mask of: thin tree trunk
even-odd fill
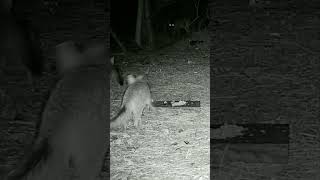
[[[140,48],[142,47],[141,38],[141,29],[142,25],[143,11],[143,7],[144,1],[142,0],[138,0],[138,4],[137,15],[136,25],[135,40],[137,44]]]
[[[147,48],[154,49],[154,35],[153,31],[151,18],[150,13],[150,0],[145,0],[145,16],[147,31],[147,39],[148,37],[147,42],[148,42],[147,44]]]
[[[110,29],[110,33],[113,39],[114,39],[121,49],[123,53],[126,53],[127,51],[125,47],[117,37],[117,35],[113,32],[111,28]]]

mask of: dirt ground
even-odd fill
[[[152,98],[156,101],[170,101],[179,100],[184,101],[188,100],[195,101],[200,101],[200,107],[156,107],[156,111],[151,111],[145,110],[142,120],[142,127],[140,131],[136,130],[131,123],[126,133],[119,130],[111,131],[110,138],[110,175],[111,179],[209,179],[209,136],[210,84],[208,40],[209,40],[207,32],[203,32],[202,37],[204,36],[205,42],[196,46],[190,46],[187,40],[178,42],[170,46],[154,52],[142,53],[124,57],[116,57],[122,64],[125,75],[129,74],[138,75],[144,74],[148,81],[151,87]],[[120,88],[116,85],[113,85],[111,91],[111,117],[113,117],[119,109],[121,102],[122,94],[126,88]]]
[[[319,14],[319,3],[302,1],[257,1],[257,7],[248,8],[248,1],[216,1],[210,5],[212,13],[210,54],[212,79],[211,99],[212,103],[211,116],[212,123],[218,124],[226,122],[231,123],[263,123],[290,124],[290,139],[287,164],[264,164],[235,162],[230,164],[221,163],[217,169],[211,169],[210,173],[213,179],[223,180],[228,179],[253,179],[262,180],[285,179],[296,180],[300,179],[313,180],[320,179],[320,136],[319,131],[320,127],[319,120],[319,68],[320,42],[319,29],[320,25]],[[216,147],[212,143],[211,148]]]

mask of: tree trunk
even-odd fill
[[[114,39],[121,49],[123,53],[126,53],[127,51],[125,47],[117,37],[117,35],[113,32],[111,28],[110,29],[110,33],[113,39]]]
[[[147,48],[152,49],[154,49],[154,35],[153,31],[151,18],[150,13],[150,0],[145,0],[145,16],[147,31]]]
[[[142,25],[143,11],[143,7],[144,1],[142,0],[138,0],[138,4],[137,15],[136,25],[135,40],[137,44],[140,48],[142,47],[141,40],[141,29]]]

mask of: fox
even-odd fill
[[[133,119],[134,123],[135,128],[140,128],[141,124],[141,116],[145,107],[149,106],[149,110],[154,110],[153,103],[151,96],[150,88],[146,80],[144,80],[142,74],[135,78],[133,75],[128,75],[127,78],[128,86],[124,93],[121,105],[120,110],[115,117],[111,119],[110,128],[111,129],[113,129],[120,126],[125,132],[126,130],[127,124],[129,120]]]
[[[60,77],[47,102],[42,115],[38,130],[30,152],[26,157],[19,167],[11,171],[7,176],[7,180],[70,180],[72,179],[89,180],[99,179],[99,175],[104,161],[104,156],[108,148],[108,142],[106,138],[108,131],[108,104],[107,100],[109,95],[108,91],[109,69],[110,64],[106,63],[106,57],[99,56],[105,53],[102,48],[98,51],[85,50],[80,52],[73,42],[69,41],[60,44],[56,46],[56,61]],[[70,63],[68,58],[72,58]]]

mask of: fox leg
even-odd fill
[[[123,122],[122,125],[122,129],[125,133],[126,131],[127,126],[126,122]]]
[[[153,105],[153,101],[152,98],[149,102],[148,101],[146,105],[148,106],[148,110],[151,111],[156,111],[155,107]]]
[[[150,111],[155,111],[156,110],[154,106],[151,104],[147,104],[149,112]]]
[[[144,108],[140,108],[142,109],[140,110],[137,112],[136,112],[133,114],[134,118],[134,126],[139,129],[140,129],[141,125],[141,119],[142,113]]]

